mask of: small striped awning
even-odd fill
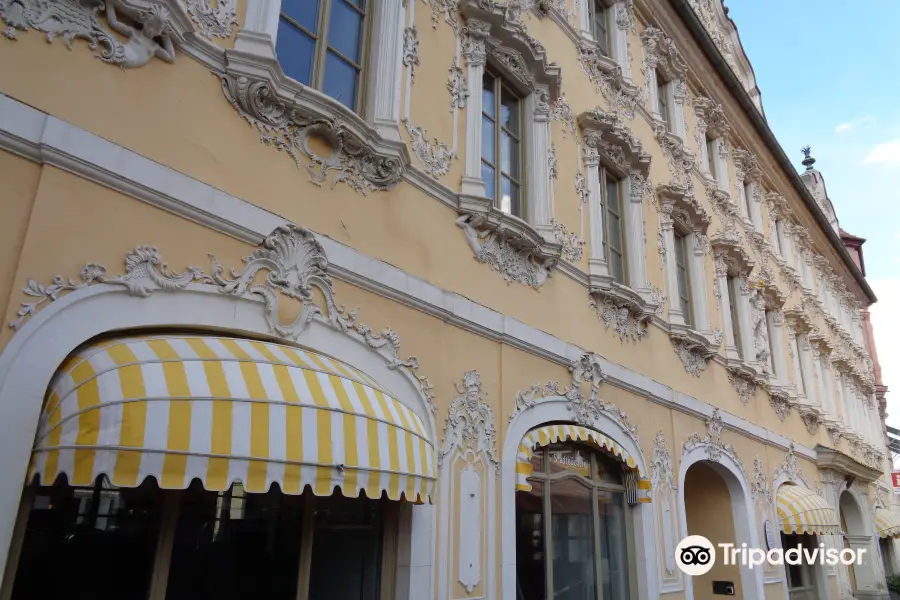
[[[875,518],[876,530],[880,538],[900,538],[900,517],[893,510],[882,508],[876,508],[875,513]]]
[[[841,534],[840,522],[836,513],[828,504],[826,500],[814,492],[803,487],[790,484],[785,484],[778,488],[776,508],[777,513],[782,525],[782,532],[790,534]]]
[[[631,503],[640,502],[650,502],[651,485],[645,474],[641,472],[637,463],[630,453],[614,440],[606,435],[587,427],[568,424],[540,426],[528,432],[523,438],[518,448],[516,470],[516,491],[531,491],[532,487],[528,480],[533,471],[532,457],[537,449],[557,442],[578,441],[593,445],[612,454],[628,467],[625,478],[627,488],[631,488],[631,495],[636,496]]]
[[[285,494],[301,494],[308,485],[316,495],[330,496],[338,486],[345,496],[381,497],[383,491],[393,500],[430,501],[435,478],[434,446],[421,419],[368,375],[338,360],[307,350],[257,341],[197,335],[161,335],[109,340],[93,344],[70,356],[53,379],[44,404],[31,461],[29,481],[37,475],[43,485],[50,485],[63,473],[71,485],[90,485],[103,473],[114,486],[133,487],[152,475],[163,489],[184,489],[196,478],[210,491],[223,491],[239,480],[248,492],[265,492],[276,482]]]

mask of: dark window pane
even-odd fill
[[[602,597],[620,600],[628,600],[629,594],[627,558],[627,548],[623,494],[598,490],[598,509],[600,528],[600,554],[603,571],[601,575],[603,588]]]
[[[365,11],[366,5],[367,3],[363,0],[346,0],[344,1],[348,1],[352,4],[357,7],[361,10]]]
[[[12,600],[29,600],[35,598],[50,600],[76,599],[107,600],[144,600],[148,597],[163,501],[163,493],[151,478],[138,488],[113,488],[103,477],[104,484],[86,488],[73,488],[62,482],[52,487],[38,488],[28,519],[12,596]]]
[[[281,5],[281,12],[289,17],[312,33],[316,35],[318,23],[320,0],[282,0]]]
[[[495,136],[494,123],[488,118],[482,115],[482,158],[496,165],[495,148]]]
[[[481,176],[484,181],[486,197],[493,199],[495,198],[495,187],[496,183],[495,174],[495,170],[487,164],[482,163],[481,168]]]
[[[380,595],[380,573],[382,538],[382,501],[363,498],[345,498],[338,493],[328,498],[317,498],[316,503],[309,596],[310,600],[377,600]]]
[[[483,112],[491,117],[495,118],[495,93],[494,88],[495,84],[495,80],[493,76],[486,72],[483,76],[482,107]]]
[[[595,477],[606,483],[623,484],[622,462],[615,458],[599,452],[595,452],[597,467],[597,473]]]
[[[353,67],[329,51],[326,59],[323,92],[340,102],[352,110],[355,108],[358,71]]]
[[[253,600],[260,598],[275,600],[295,600],[300,554],[303,497],[282,495],[276,488],[265,494],[244,494],[240,483],[223,493],[208,492],[195,482],[182,493],[179,519],[172,554],[166,600]]]
[[[553,546],[553,600],[596,600],[596,564],[594,550],[593,510],[590,489],[573,479],[564,479],[550,484],[551,510],[551,538]]]
[[[360,58],[360,44],[362,36],[362,27],[363,19],[359,12],[348,5],[342,0],[334,0],[331,7],[330,24],[328,31],[328,45],[346,57],[358,63]]]
[[[621,220],[618,216],[611,212],[607,212],[607,223],[608,243],[611,249],[615,249],[621,253],[622,249]]]
[[[609,253],[609,267],[611,276],[619,283],[623,284],[625,283],[624,264],[623,258],[621,253],[611,249]]]
[[[546,555],[542,501],[544,486],[542,482],[531,480],[532,490],[528,492],[520,491],[516,492],[516,565],[518,600],[546,600]]]
[[[607,208],[616,214],[620,214],[619,191],[619,183],[607,176],[606,185],[606,202]]]
[[[287,76],[306,85],[311,85],[312,62],[315,51],[315,42],[308,36],[290,24],[282,18],[279,21],[276,46],[276,53],[283,70]]]
[[[511,91],[504,87],[501,93],[501,122],[504,127],[518,137],[519,133],[519,100]]]

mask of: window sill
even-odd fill
[[[616,282],[608,273],[606,263],[592,260],[590,265],[589,282],[589,294],[591,298],[591,306],[598,311],[598,318],[603,321],[606,329],[613,329],[622,342],[626,340],[639,341],[647,337],[647,328],[653,317],[660,315],[663,309],[661,297],[653,297],[649,291],[642,292]]]
[[[717,354],[722,343],[722,332],[703,332],[695,330],[685,325],[670,322],[669,329],[670,338],[676,352],[681,359],[687,372],[698,377],[706,368],[710,360]]]
[[[493,202],[490,198],[459,194],[458,199],[458,212],[460,216],[455,222],[463,231],[476,259],[502,274],[507,283],[515,281],[536,289],[542,286],[562,258],[562,244],[547,239],[534,227],[522,219],[503,212],[493,206]]]
[[[332,176],[332,184],[344,183],[361,193],[391,189],[399,182],[410,163],[409,151],[398,136],[369,124],[360,116],[332,98],[287,77],[275,57],[244,50],[232,49],[227,51],[224,72],[218,73],[227,99],[245,120],[258,129],[263,140],[288,154],[301,167],[301,154],[305,159],[309,180],[319,186]],[[309,142],[313,137],[325,141],[332,151],[326,157],[312,149]]]

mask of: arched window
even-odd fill
[[[531,491],[516,491],[517,557],[517,599],[522,600],[578,600],[629,599],[633,578],[629,556],[632,551],[629,510],[626,495],[624,463],[604,452],[580,443],[556,443],[536,450],[531,461],[533,470],[528,480]]]

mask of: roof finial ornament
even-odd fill
[[[813,170],[813,166],[816,161],[816,159],[810,156],[811,151],[811,147],[808,145],[801,149],[801,150],[805,157],[802,163],[805,166],[807,171]]]

